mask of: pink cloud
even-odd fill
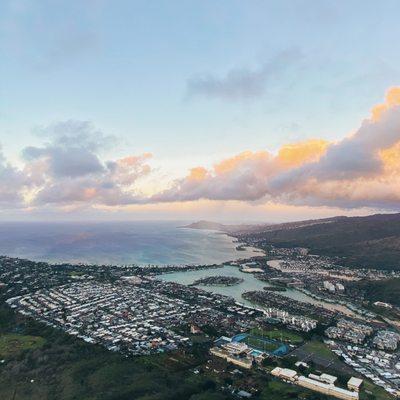
[[[208,170],[198,167],[202,172],[198,179],[193,179],[192,173],[185,178],[175,181],[169,189],[152,197],[152,201],[160,202],[185,201],[203,199],[215,200],[276,201],[286,204],[319,206],[323,205],[345,207],[367,207],[398,208],[400,203],[400,151],[400,88],[392,88],[387,93],[385,102],[373,108],[372,115],[364,120],[358,130],[352,135],[336,143],[328,143],[322,140],[314,140],[283,146],[276,155],[266,151],[254,152],[245,152],[224,160]]]
[[[365,207],[398,210],[400,203],[400,88],[393,88],[388,91],[384,102],[374,107],[371,114],[353,134],[335,143],[317,139],[287,144],[274,153],[265,150],[257,151],[246,151],[216,163],[211,169],[200,166],[192,168],[186,176],[171,182],[169,188],[147,197],[141,194],[139,181],[153,173],[150,163],[151,154],[130,155],[114,160],[104,160],[101,154],[115,139],[95,129],[90,122],[70,120],[58,123],[40,129],[39,134],[47,140],[42,146],[27,147],[24,152],[25,165],[20,169],[11,165],[0,154],[0,203],[2,207],[55,207],[66,209],[77,207],[121,207],[160,203],[195,202],[200,200],[245,202],[256,204],[269,202],[298,206],[354,208]]]

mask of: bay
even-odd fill
[[[251,249],[244,251],[237,251],[233,238],[217,232],[180,228],[186,222],[178,221],[137,221],[133,222],[70,222],[48,223],[44,222],[16,223],[0,223],[0,254],[4,255],[31,259],[35,261],[108,264],[208,264],[219,263],[260,254]]]

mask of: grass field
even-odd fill
[[[327,360],[331,360],[334,361],[338,359],[338,358],[323,342],[315,341],[311,341],[302,346],[302,350],[312,353],[318,356]]]
[[[276,350],[280,345],[277,343],[269,343],[264,340],[251,336],[250,336],[246,338],[244,342],[251,347],[256,348],[256,349],[268,352],[272,352]]]
[[[293,344],[299,344],[303,342],[303,338],[300,335],[285,329],[281,329],[265,330],[256,328],[251,330],[252,335],[264,337],[270,339],[278,340],[283,342],[287,342]]]
[[[379,387],[370,382],[364,380],[363,387],[360,393],[360,398],[361,400],[368,399],[368,400],[373,398],[375,400],[389,400],[394,398],[382,388]]]
[[[6,358],[15,355],[22,351],[27,350],[39,348],[43,346],[46,342],[44,338],[40,337],[26,335],[12,334],[2,334],[0,337],[0,358]]]
[[[297,386],[287,384],[280,381],[274,380],[269,382],[268,383],[267,388],[261,393],[260,398],[262,400],[276,400],[289,399],[287,398],[294,399],[305,399],[309,397],[312,392],[307,390],[308,389],[303,389]]]

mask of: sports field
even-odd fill
[[[257,337],[252,336],[248,336],[244,341],[247,345],[258,350],[260,350],[266,352],[271,353],[277,350],[281,345],[281,343],[268,341]]]
[[[303,342],[303,338],[298,334],[288,330],[284,329],[280,329],[264,330],[259,328],[255,328],[250,331],[251,335],[255,336],[259,336],[265,338],[282,341],[283,342],[287,342],[291,344],[299,344]]]
[[[27,335],[11,334],[2,334],[0,337],[0,358],[6,358],[9,356],[14,355],[22,351],[42,347],[45,343],[45,339],[41,337],[31,336]]]

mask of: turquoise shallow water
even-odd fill
[[[133,263],[144,264],[212,264],[261,254],[253,251],[237,251],[233,239],[225,235],[214,232],[180,228],[185,222],[148,222],[68,223],[0,223],[0,254],[54,262],[71,262],[129,264]]]

